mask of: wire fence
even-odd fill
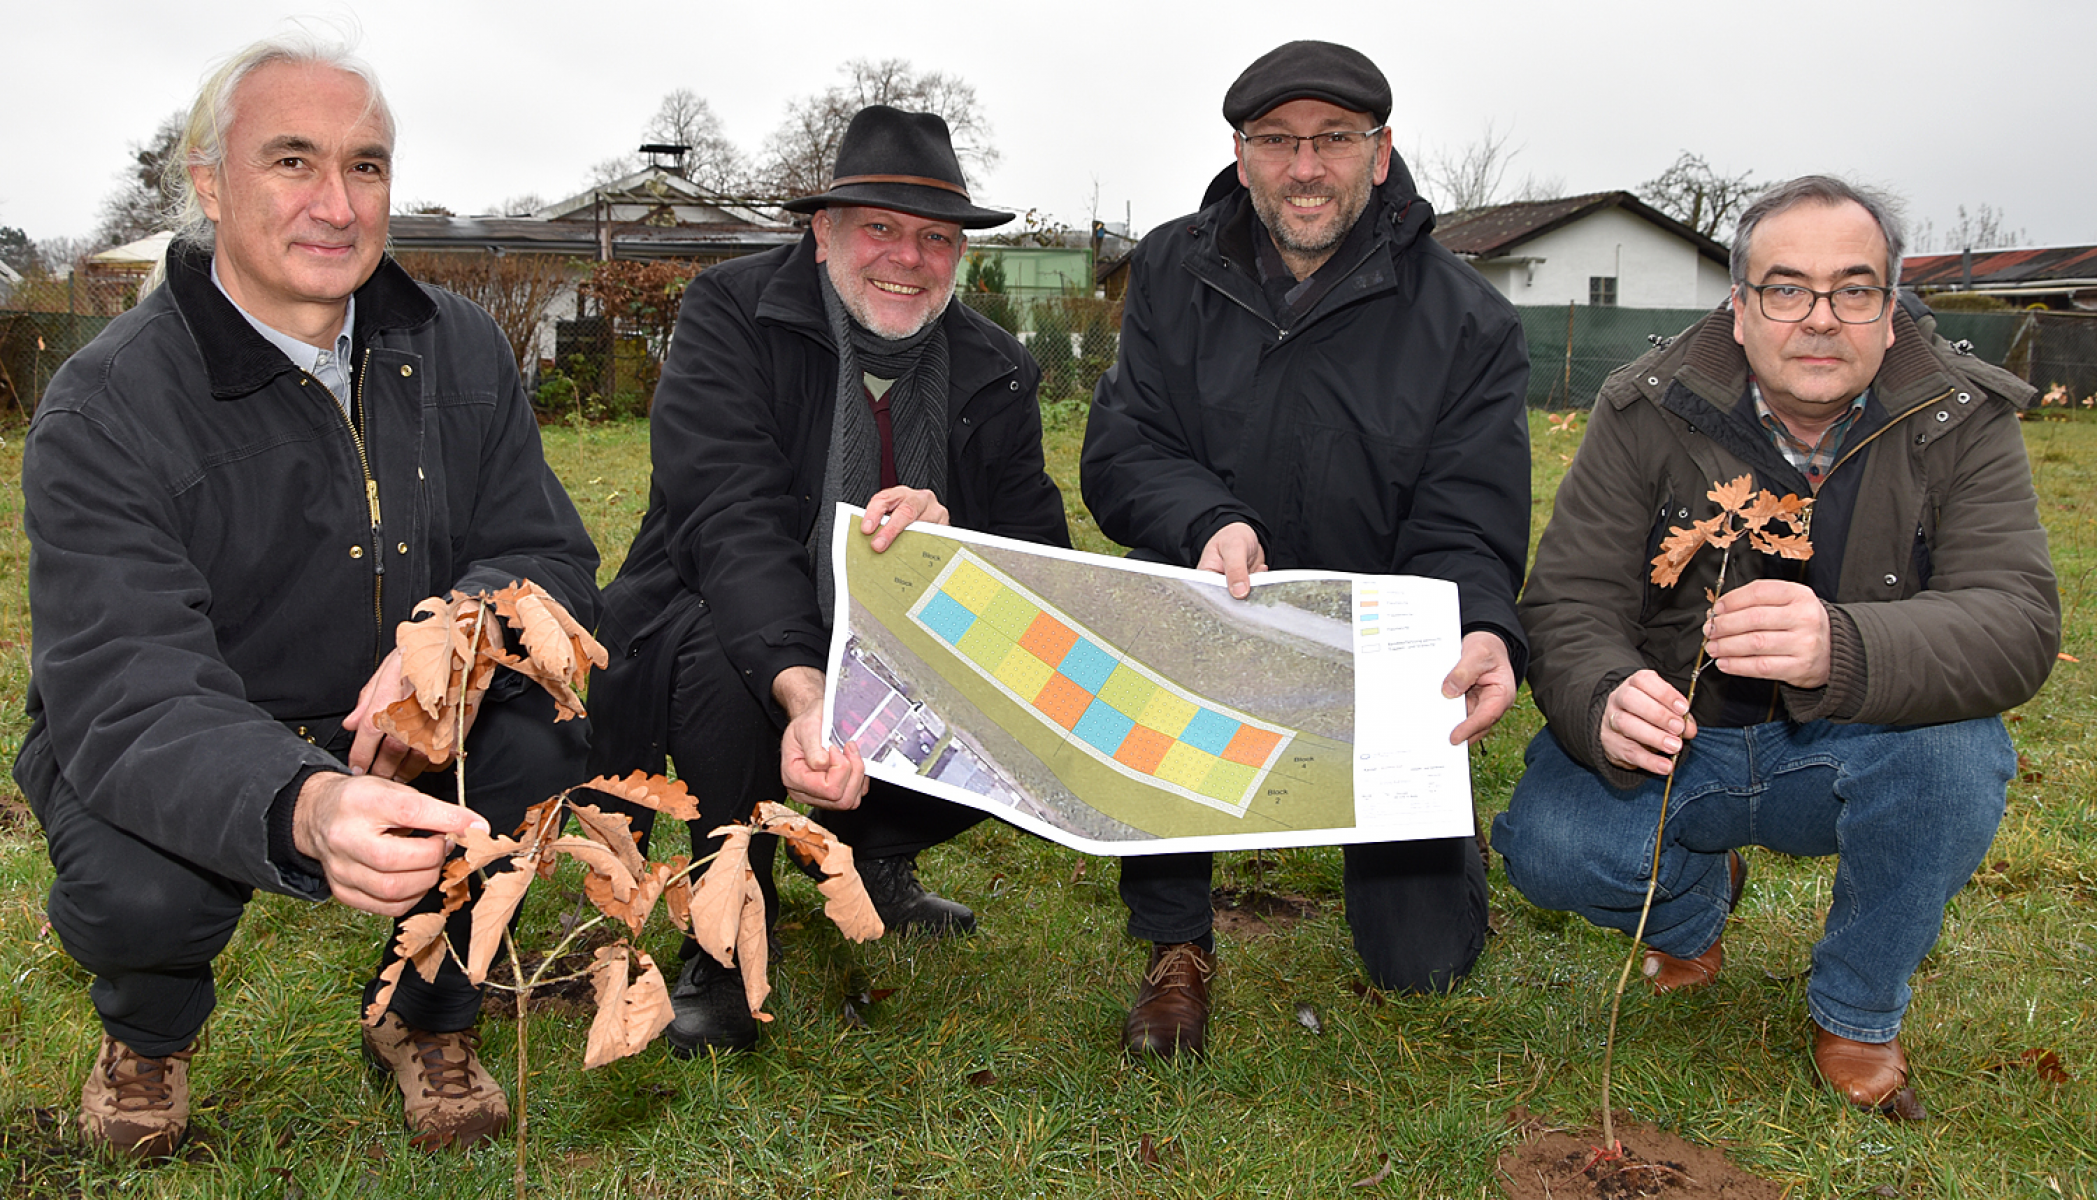
[[[1531,363],[1528,404],[1552,410],[1590,406],[1607,373],[1649,351],[1657,340],[1675,336],[1706,315],[1701,309],[1647,309],[1571,305],[1519,307]],[[29,414],[63,359],[92,339],[136,295],[134,280],[81,278],[73,281],[42,281],[41,289],[18,290],[0,310],[0,413]],[[2052,397],[2050,404],[2097,405],[2097,315],[2032,310],[2003,312],[1940,312],[1937,330],[1986,361],[2001,364]],[[1087,398],[1118,352],[1121,302],[1082,297],[1028,297],[975,291],[958,299],[1021,339],[1042,369],[1042,401],[1071,403]],[[605,336],[606,322],[594,319],[561,322],[557,360],[587,391],[590,365],[630,386],[653,383],[654,341]],[[621,411],[646,412],[649,396],[637,394]],[[554,415],[578,410],[574,403],[562,403]],[[651,362],[625,361],[644,354]]]

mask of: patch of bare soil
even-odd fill
[[[1215,929],[1236,937],[1270,936],[1286,932],[1301,921],[1317,915],[1317,901],[1297,894],[1271,892],[1256,888],[1223,886],[1211,890]]]
[[[38,828],[38,823],[20,794],[12,789],[0,789],[0,834],[23,833],[35,832]]]
[[[1720,1148],[1689,1143],[1675,1134],[1619,1118],[1614,1123],[1621,1153],[1613,1157],[1599,1155],[1600,1130],[1545,1127],[1518,1107],[1508,1118],[1527,1132],[1522,1142],[1502,1156],[1497,1164],[1506,1200],[1574,1200],[1593,1196],[1602,1200],[1628,1200],[1663,1197],[1669,1200],[1700,1200],[1719,1196],[1731,1200],[1780,1200],[1787,1192],[1779,1184],[1750,1174],[1731,1164]]]

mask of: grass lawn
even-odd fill
[[[894,939],[854,947],[836,937],[810,884],[782,871],[785,896],[765,1041],[754,1055],[681,1064],[659,1049],[587,1074],[579,1071],[588,1011],[551,1003],[531,1019],[530,1169],[534,1194],[552,1196],[1491,1196],[1516,1109],[1555,1125],[1596,1117],[1603,1027],[1624,938],[1527,905],[1493,872],[1494,940],[1454,995],[1421,999],[1364,994],[1341,910],[1339,853],[1323,848],[1220,856],[1218,882],[1308,898],[1302,921],[1223,930],[1210,1056],[1203,1062],[1131,1065],[1115,1041],[1145,948],[1124,938],[1114,867],[991,823],[923,859],[928,884],[977,908],[983,931],[950,944]],[[1942,941],[1920,970],[1904,1038],[1931,1120],[1903,1126],[1853,1112],[1810,1080],[1803,971],[1829,900],[1832,863],[1758,852],[1719,982],[1697,994],[1655,998],[1635,983],[1625,1002],[1614,1086],[1618,1108],[1696,1141],[1729,1145],[1735,1162],[1807,1196],[2097,1197],[2097,790],[2091,673],[2097,665],[2097,421],[2053,415],[2025,425],[2068,616],[2063,661],[2041,695],[2008,717],[2024,763],[1987,867],[1951,904]],[[84,976],[43,925],[48,866],[35,825],[8,784],[0,786],[0,1196],[507,1196],[514,1164],[509,1147],[431,1160],[407,1147],[392,1086],[367,1076],[356,1055],[356,987],[373,964],[387,923],[338,908],[260,896],[218,967],[220,1004],[195,1067],[194,1138],[181,1161],[143,1172],[84,1157],[71,1123],[96,1036]],[[615,568],[646,501],[645,427],[548,430],[547,451]],[[28,634],[17,488],[0,495],[0,748],[10,764],[23,734]],[[1503,808],[1538,718],[1526,698],[1474,754],[1474,785],[1485,812]],[[1081,546],[1108,549],[1078,508],[1074,476],[1083,412],[1054,408],[1047,421],[1051,469],[1065,484]],[[1579,434],[1554,432],[1535,416],[1536,532]],[[497,1078],[514,1078],[513,1024],[504,1010],[483,1020]],[[538,946],[570,906],[535,889],[525,944]],[[22,430],[6,429],[0,475],[17,478]],[[663,925],[648,940],[659,958],[675,952]],[[2031,1064],[2052,1051],[2068,1079]]]

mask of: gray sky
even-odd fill
[[[1244,65],[1282,40],[1314,36],[1358,46],[1392,79],[1397,146],[1407,157],[1461,148],[1493,123],[1519,151],[1505,182],[1557,178],[1569,193],[1633,188],[1691,149],[1723,171],[1772,180],[1822,170],[1891,189],[1906,199],[1911,221],[1951,226],[1958,206],[1992,205],[2033,244],[2097,243],[2097,153],[2071,84],[2045,78],[2067,48],[2097,46],[2097,2],[2071,0],[1762,0],[1740,5],[1589,0],[1472,0],[1468,3],[1343,5],[1309,10],[1268,2],[929,5],[915,18],[869,3],[604,5],[518,0],[358,0],[304,10],[242,0],[197,4],[25,1],[10,15],[0,97],[0,221],[38,238],[89,234],[134,142],[190,99],[208,64],[299,14],[356,30],[400,121],[395,196],[477,213],[522,192],[553,200],[582,190],[589,165],[633,149],[664,92],[686,86],[710,100],[732,139],[754,155],[791,99],[832,86],[845,59],[898,56],[974,84],[1005,158],[978,186],[976,200],[1081,226],[1094,214],[1147,229],[1191,209],[1231,150],[1220,97]]]

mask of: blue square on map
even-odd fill
[[[1202,708],[1193,717],[1186,728],[1179,736],[1179,740],[1208,753],[1220,756],[1230,743],[1242,723],[1207,708]]]
[[[1103,754],[1111,756],[1117,751],[1134,726],[1134,721],[1105,702],[1095,698],[1073,729],[1074,734]]]
[[[1118,661],[1115,657],[1087,638],[1080,637],[1058,665],[1059,671],[1087,692],[1096,693],[1107,681]]]
[[[944,592],[934,594],[919,614],[919,619],[939,637],[951,644],[957,644],[968,631],[976,619],[976,615]]]

